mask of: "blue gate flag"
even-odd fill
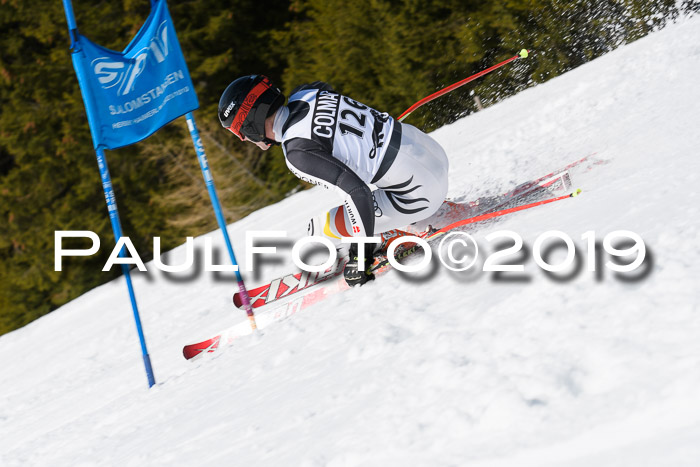
[[[174,119],[198,108],[198,101],[174,28],[165,0],[152,0],[151,11],[145,23],[123,52],[116,52],[96,44],[73,29],[72,59],[83,96],[95,149],[99,147],[114,149],[132,144],[143,140]]]

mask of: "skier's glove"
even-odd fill
[[[375,279],[375,275],[370,271],[373,263],[373,255],[365,253],[364,270],[359,270],[359,257],[357,251],[357,247],[354,243],[349,250],[349,260],[344,269],[344,278],[347,284],[351,286],[363,285],[367,282]],[[372,249],[370,248],[365,248],[365,250]]]

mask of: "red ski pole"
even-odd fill
[[[443,228],[427,236],[427,240],[431,240],[455,228],[474,223],[484,221],[489,219],[524,210],[538,206],[578,196],[582,191],[578,189],[571,193],[527,204],[521,205],[515,207],[497,211],[458,221]]]
[[[505,65],[520,58],[524,58],[528,57],[529,51],[523,48],[518,54],[496,65],[490,67],[469,77],[462,80],[424,98],[414,104],[405,111],[398,117],[398,121],[402,121],[409,115],[418,108],[427,103],[455,89],[456,89]]]

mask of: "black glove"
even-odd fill
[[[373,255],[367,253],[367,250],[371,250],[371,245],[365,245],[365,254],[364,269],[359,271],[359,258],[356,244],[352,244],[349,253],[349,260],[344,269],[344,278],[347,284],[351,286],[356,286],[365,284],[367,282],[375,279],[375,275],[370,271],[373,263]]]

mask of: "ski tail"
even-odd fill
[[[183,350],[183,354],[186,359],[191,359],[198,356],[203,353],[214,352],[219,348],[220,341],[221,339],[221,335],[217,335],[217,336],[199,343],[184,346]]]

